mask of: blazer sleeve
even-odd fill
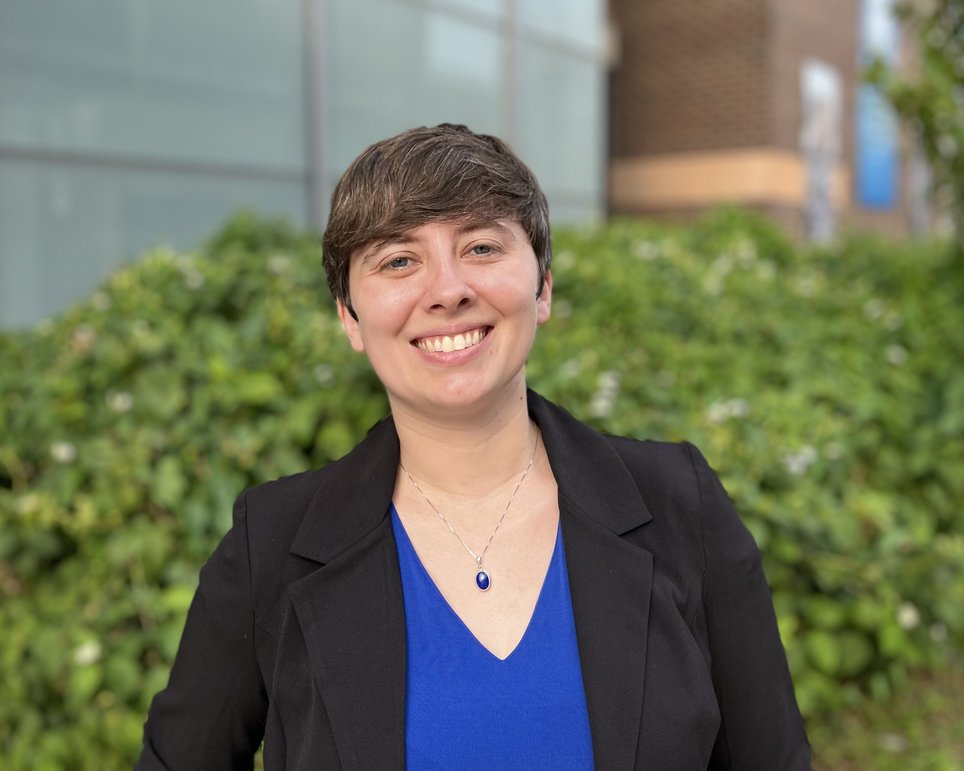
[[[192,602],[167,688],[154,696],[145,727],[143,749],[134,771],[234,771],[253,768],[253,758],[263,736],[268,702],[255,651],[254,616],[246,519],[245,494],[234,505],[233,526],[201,571],[199,586]]]
[[[810,747],[796,701],[768,587],[756,544],[736,513],[720,481],[695,446],[686,445],[698,480],[702,513],[702,533],[705,564],[703,599],[711,658],[712,678],[721,714],[721,723],[709,768],[748,771],[807,771],[811,768]]]

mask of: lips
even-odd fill
[[[489,331],[489,327],[480,327],[451,335],[446,335],[418,338],[413,341],[414,345],[421,350],[427,352],[445,352],[460,351],[479,344],[486,336]]]

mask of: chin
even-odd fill
[[[511,399],[516,388],[523,394],[525,389],[524,372],[506,383],[482,383],[478,377],[459,378],[452,382],[440,384],[428,391],[418,394],[415,399],[403,399],[418,411],[432,411],[452,414],[463,413],[468,414],[485,409],[495,402],[504,402]]]

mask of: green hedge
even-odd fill
[[[762,221],[725,211],[686,231],[622,221],[597,229],[556,233],[554,319],[542,329],[530,362],[530,384],[605,431],[696,442],[720,473],[762,548],[801,707],[813,716],[871,697],[885,699],[910,668],[939,667],[948,650],[964,641],[964,334],[964,287],[940,247],[855,240],[824,250],[798,250]],[[242,214],[196,255],[158,250],[117,273],[81,305],[24,333],[0,336],[0,747],[6,769],[56,769],[129,767],[138,750],[142,723],[151,695],[164,684],[201,563],[229,524],[232,499],[245,486],[329,461],[347,451],[386,410],[386,400],[363,358],[350,351],[332,312],[315,239]]]

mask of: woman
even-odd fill
[[[139,769],[247,769],[263,735],[265,769],[587,768],[612,769],[809,769],[809,753],[756,548],[711,470],[694,448],[602,436],[526,388],[525,363],[538,326],[550,316],[552,287],[547,206],[535,177],[500,140],[448,124],[409,131],[369,147],[348,169],[335,190],[324,244],[326,270],[344,331],[354,349],[366,354],[387,392],[392,412],[346,457],[322,469],[259,486],[238,498],[232,529],[204,568],[168,687],[152,702]]]

